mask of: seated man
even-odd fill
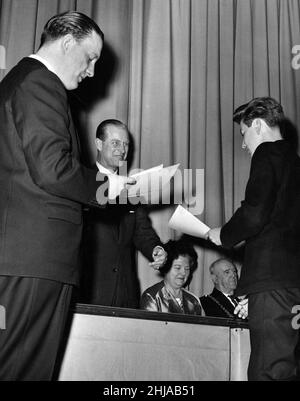
[[[199,298],[183,288],[191,279],[193,271],[197,268],[197,254],[192,246],[183,240],[174,241],[170,240],[164,247],[168,255],[166,263],[159,269],[164,278],[162,281],[149,288],[142,294],[141,303],[141,308],[151,311],[199,315],[203,314]]]
[[[234,311],[240,300],[233,295],[236,288],[238,279],[236,266],[229,259],[221,258],[212,263],[209,269],[214,286],[213,292],[200,298],[201,303],[206,315],[209,316],[231,318],[235,317]]]

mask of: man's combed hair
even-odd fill
[[[102,121],[98,126],[96,132],[96,138],[97,138],[103,141],[106,139],[106,131],[108,126],[114,126],[119,127],[125,129],[128,133],[128,129],[126,125],[120,121],[115,119],[109,119]]]
[[[41,36],[41,42],[40,46],[48,42],[53,41],[68,34],[72,34],[75,39],[79,41],[83,39],[89,35],[94,31],[104,40],[104,34],[96,23],[90,18],[84,14],[79,12],[73,11],[68,11],[61,14],[52,17],[46,24],[44,28],[43,32]]]
[[[233,121],[239,124],[242,122],[250,127],[252,122],[255,118],[260,118],[264,120],[270,127],[280,126],[285,117],[284,116],[283,109],[281,105],[274,99],[270,97],[258,97],[253,99],[247,103],[240,106],[234,111],[233,117]]]

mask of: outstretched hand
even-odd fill
[[[167,252],[160,246],[156,246],[153,250],[152,256],[153,260],[153,262],[150,262],[149,265],[156,270],[157,270],[166,262],[167,258]]]
[[[245,299],[240,300],[234,311],[234,314],[238,316],[238,317],[242,319],[246,319],[248,316],[248,298],[243,298]]]
[[[206,239],[208,239],[215,244],[215,245],[220,246],[222,245],[220,237],[221,227],[217,227],[217,228],[210,229],[206,235]]]

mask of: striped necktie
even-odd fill
[[[228,296],[231,300],[234,305],[237,306],[239,302],[238,298],[233,295],[228,295]]]

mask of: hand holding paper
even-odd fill
[[[222,245],[220,237],[221,229],[221,227],[211,229],[208,233],[208,239],[215,244],[215,245],[220,246]]]
[[[114,199],[118,196],[119,196],[122,191],[123,190],[129,188],[131,186],[136,184],[136,179],[130,177],[122,176],[115,174],[110,174],[108,175],[109,185],[109,198],[110,200]]]
[[[175,211],[171,217],[168,224],[169,227],[189,235],[202,238],[207,238],[207,234],[210,228],[193,215],[187,210],[180,205],[179,204]]]

